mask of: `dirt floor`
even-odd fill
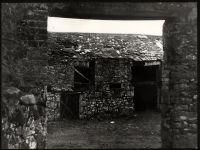
[[[101,121],[96,119],[90,120],[68,120],[53,122],[49,123],[48,125],[47,148],[67,148],[71,149],[76,148],[80,149],[83,148],[93,148],[91,149],[108,148],[161,148],[160,127],[161,115],[157,112],[147,111],[138,113],[133,117],[129,118],[126,117],[113,119],[108,119]]]

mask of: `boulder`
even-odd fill
[[[35,105],[36,103],[36,99],[34,95],[32,94],[28,94],[30,95],[25,95],[20,98],[20,104],[27,105]]]
[[[9,109],[11,109],[15,108],[19,101],[20,94],[21,92],[18,88],[14,87],[9,87],[5,88],[2,92],[2,101],[4,106],[4,103],[7,108],[9,105]]]
[[[7,94],[11,95],[15,94],[19,94],[20,92],[20,90],[18,88],[14,87],[8,87],[4,92]]]

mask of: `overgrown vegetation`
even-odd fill
[[[45,117],[42,116],[46,114],[42,111],[45,109],[41,106],[32,105],[34,106],[26,106],[19,103],[21,96],[28,93],[31,93],[38,98],[36,94],[40,94],[42,88],[47,84],[47,80],[45,67],[48,61],[48,56],[47,52],[48,48],[40,47],[35,48],[29,46],[28,40],[22,40],[21,36],[22,26],[21,22],[25,16],[29,15],[36,7],[41,7],[41,5],[37,3],[2,3],[2,11],[1,18],[2,22],[1,26],[2,32],[1,42],[2,66],[2,89],[3,91],[1,99],[2,126],[1,131],[2,140],[2,144],[1,148],[25,148],[36,147],[36,143],[38,148],[44,147],[45,140],[44,142],[46,132],[45,129]],[[39,115],[33,117],[29,114],[34,114]],[[33,139],[33,134],[29,135],[31,133],[35,133]],[[37,114],[41,111],[41,114]]]
[[[33,48],[28,45],[28,41],[24,40],[20,40],[20,22],[23,18],[25,14],[27,14],[32,11],[32,9],[38,5],[37,3],[3,3],[2,6],[2,43],[2,86],[3,88],[11,86],[18,87],[18,88],[25,87],[33,87],[44,86],[46,78],[44,76],[44,67],[47,63],[47,56],[45,59],[45,53],[44,48],[39,48],[36,50],[34,49],[35,55],[33,60],[33,55],[29,52],[33,51]]]

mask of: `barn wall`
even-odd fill
[[[109,59],[97,59],[95,62],[95,89],[92,90],[85,93],[81,96],[81,111],[80,118],[82,118],[101,113],[105,114],[106,112],[111,115],[113,114],[117,115],[130,115],[133,113],[134,109],[134,104],[133,100],[134,92],[134,88],[131,84],[130,82],[131,78],[131,60]],[[121,87],[119,90],[115,92],[114,90],[110,89],[109,83],[119,83]]]

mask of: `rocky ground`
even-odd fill
[[[161,148],[160,127],[161,115],[157,112],[147,111],[145,112],[140,112],[136,113],[134,117],[128,118],[127,117],[111,119],[99,120],[95,119],[89,120],[68,120],[53,122],[49,122],[48,127],[47,148]]]

